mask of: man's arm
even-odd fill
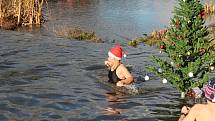
[[[124,84],[129,84],[133,82],[133,80],[134,80],[132,75],[124,65],[121,65],[120,72],[125,78],[125,79],[120,81]]]

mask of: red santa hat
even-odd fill
[[[108,55],[110,57],[112,57],[118,60],[121,60],[123,58],[121,57],[126,57],[126,52],[118,45],[114,47],[109,50]]]

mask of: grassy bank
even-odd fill
[[[143,43],[151,46],[155,46],[160,49],[165,49],[165,46],[164,48],[163,43],[168,43],[168,37],[167,39],[166,34],[167,30],[165,29],[163,29],[159,31],[154,31],[142,37],[139,37],[129,41],[128,44],[130,46],[136,47],[141,43]],[[215,23],[211,25],[210,25],[208,29],[209,29],[209,38],[213,38],[209,40],[208,40],[213,47],[215,48]],[[215,55],[215,51],[214,49],[214,53]]]
[[[102,39],[96,36],[95,32],[88,32],[84,31],[79,28],[67,27],[59,27],[61,28],[54,29],[54,33],[58,36],[65,38],[79,40],[84,40],[97,43],[102,43],[103,41]]]
[[[139,45],[140,43],[144,43],[149,45],[152,46],[159,46],[163,43],[161,42],[167,41],[166,37],[165,33],[166,35],[167,30],[165,29],[158,31],[154,31],[149,34],[144,34],[144,35],[143,37],[139,37],[132,40],[128,42],[128,45],[135,47]]]

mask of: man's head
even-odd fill
[[[124,50],[119,46],[114,46],[116,47],[111,48],[108,53],[108,56],[111,58],[113,58],[117,60],[121,60],[124,55],[125,58],[126,55]]]
[[[214,103],[215,103],[215,79],[210,79],[212,80],[209,80],[207,85],[205,89],[205,96],[207,99],[208,100]]]

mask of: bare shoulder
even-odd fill
[[[127,68],[124,64],[121,64],[118,68],[118,72],[124,75],[126,76],[124,77],[131,77],[132,76],[128,69]]]
[[[190,107],[189,114],[192,114],[189,116],[196,117],[201,109],[202,105],[203,104],[195,104],[191,109]]]
[[[121,70],[125,70],[126,69],[127,71],[127,67],[123,64],[120,64],[118,68]]]
[[[196,113],[196,117],[197,116],[203,112],[207,107],[205,104],[195,104],[190,110],[190,112],[194,113],[195,115]]]
[[[197,111],[198,109],[198,111],[206,107],[206,105],[204,104],[196,104],[190,109],[195,110]]]
[[[196,121],[215,121],[213,117],[215,114],[215,112],[211,109],[210,105],[206,104],[197,104],[193,107],[192,112],[194,112],[196,115]]]
[[[211,111],[211,105],[205,104],[195,104],[190,110],[187,116],[183,118],[182,116],[182,118],[180,117],[179,121],[215,121],[213,115],[214,117],[215,113],[212,109]]]

